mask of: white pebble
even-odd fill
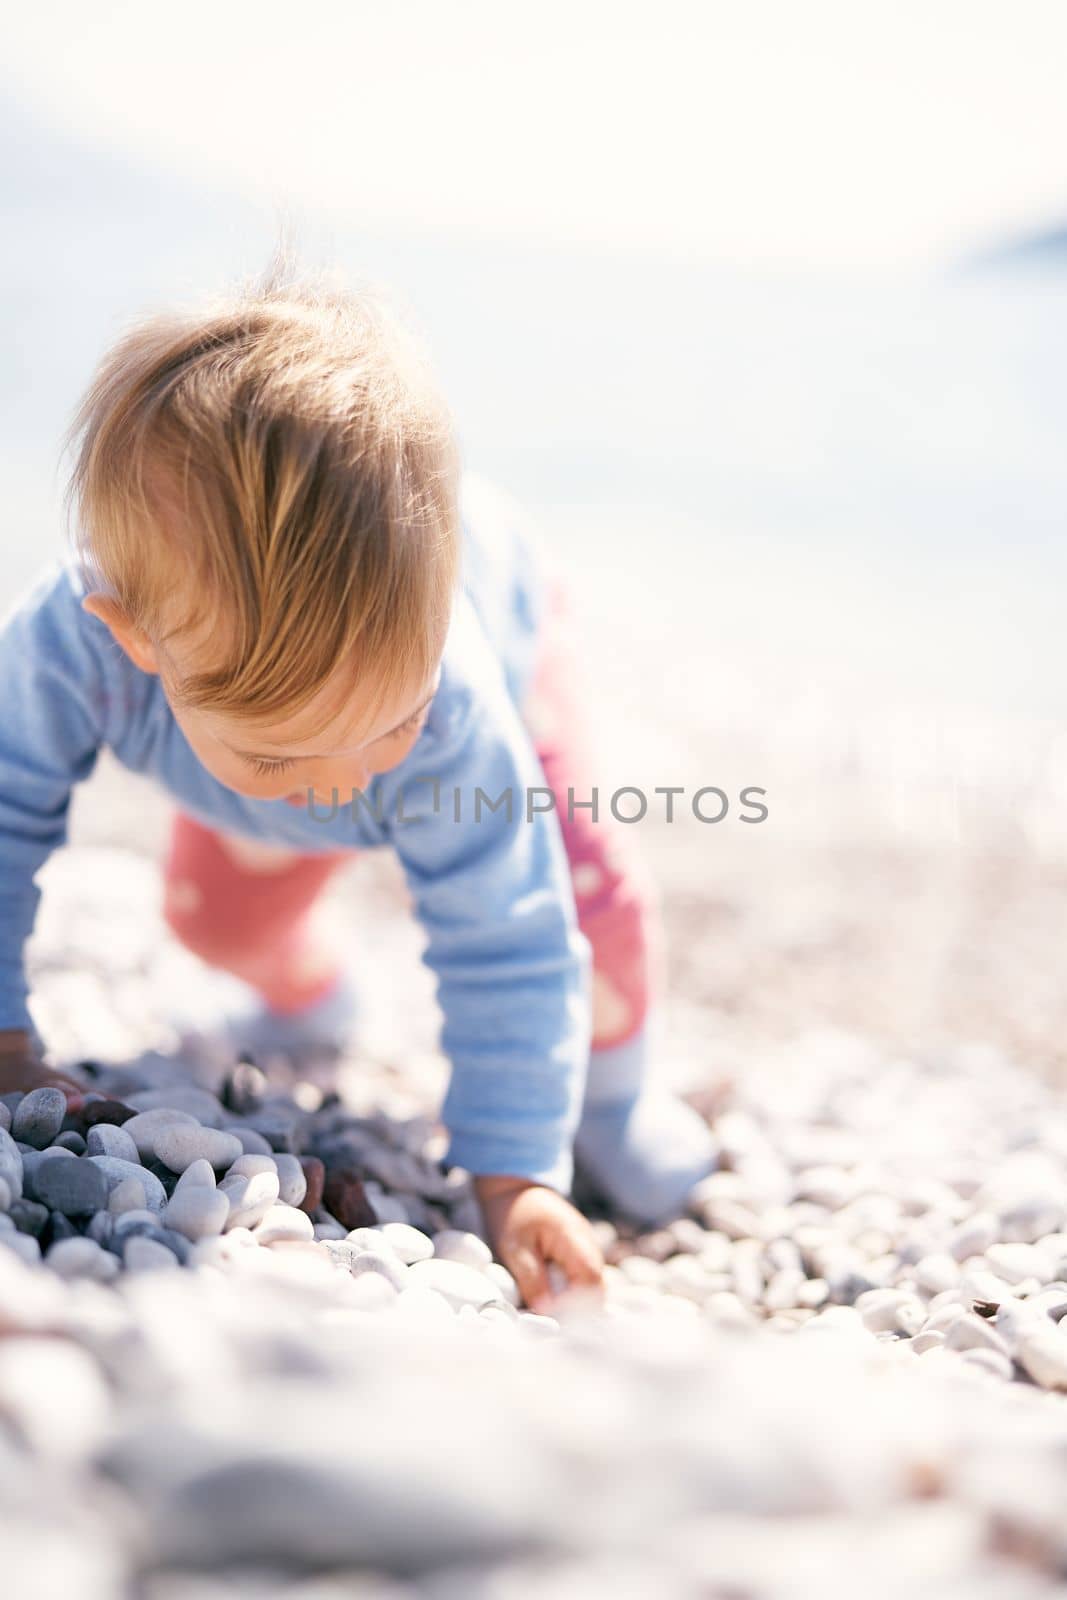
[[[384,1242],[388,1244],[403,1263],[410,1265],[417,1261],[428,1259],[434,1254],[434,1245],[431,1239],[417,1229],[406,1223],[387,1223],[382,1226],[381,1232]]]
[[[314,1238],[314,1229],[310,1218],[298,1209],[280,1204],[275,1204],[268,1210],[263,1218],[252,1231],[258,1243],[263,1245],[283,1241],[303,1241],[312,1242]]]
[[[486,1242],[475,1234],[447,1228],[433,1235],[434,1254],[439,1260],[455,1262],[479,1271],[493,1260],[491,1249]]]
[[[225,1193],[213,1187],[195,1185],[184,1190],[176,1188],[163,1214],[163,1223],[191,1241],[222,1232],[230,1216],[230,1203]]]
[[[481,1272],[458,1260],[436,1257],[414,1263],[408,1270],[411,1280],[418,1285],[430,1288],[442,1295],[456,1310],[467,1304],[477,1310],[489,1301],[498,1298],[497,1286]]]
[[[115,1215],[135,1210],[143,1211],[147,1209],[145,1186],[135,1177],[121,1180],[110,1193],[108,1201],[108,1211]]]
[[[224,1194],[229,1206],[229,1220],[226,1227],[253,1227],[264,1219],[279,1199],[279,1185],[277,1171],[261,1171],[248,1176],[239,1173],[227,1176],[219,1186],[220,1192]]]
[[[221,1130],[201,1127],[195,1124],[177,1123],[160,1130],[155,1137],[156,1157],[175,1173],[182,1173],[197,1160],[204,1159],[215,1169],[227,1168],[243,1154],[241,1145],[234,1135]]]
[[[187,1167],[178,1180],[174,1192],[179,1193],[194,1187],[213,1189],[216,1187],[216,1173],[208,1160],[200,1158]]]
[[[142,1161],[156,1159],[155,1138],[158,1133],[179,1123],[197,1126],[196,1119],[184,1112],[167,1109],[140,1112],[123,1124],[124,1131],[133,1139]]]

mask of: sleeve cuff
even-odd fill
[[[573,1155],[571,1149],[549,1148],[521,1140],[511,1140],[502,1137],[460,1133],[452,1136],[445,1158],[446,1164],[461,1167],[473,1176],[501,1175],[522,1177],[557,1190],[567,1198],[570,1194],[573,1178]]]

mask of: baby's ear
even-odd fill
[[[133,663],[141,670],[153,674],[158,674],[159,668],[153,644],[142,631],[133,625],[119,604],[109,596],[94,593],[86,596],[81,602],[82,608],[107,626],[115,640]]]

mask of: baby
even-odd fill
[[[75,419],[74,547],[22,596],[0,633],[0,1092],[53,1080],[29,1011],[22,952],[37,912],[36,872],[65,838],[70,794],[106,745],[127,768],[157,778],[177,804],[165,873],[165,919],[189,949],[249,984],[258,1008],[240,1041],[291,1050],[346,1033],[356,1002],[348,965],[315,913],[324,884],[359,849],[395,850],[426,938],[424,959],[435,976],[451,1077],[440,1115],[450,1138],[446,1159],[471,1171],[491,1243],[533,1308],[553,1305],[551,1267],[575,1285],[598,1285],[604,1265],[589,1223],[568,1201],[575,1164],[620,1212],[651,1225],[675,1215],[714,1161],[709,1131],[689,1106],[647,1083],[650,1013],[661,978],[657,901],[624,826],[595,814],[563,587],[538,538],[509,499],[461,468],[454,426],[419,345],[374,289],[337,290],[275,269],[259,284],[199,311],[153,316],[134,326],[105,357]]]

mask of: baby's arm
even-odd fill
[[[0,1093],[52,1081],[76,1091],[74,1081],[42,1067],[28,1003],[23,948],[33,927],[40,897],[34,878],[51,853],[65,842],[71,789],[92,771],[101,742],[104,695],[100,662],[95,655],[69,570],[55,567],[40,577],[21,597],[0,628]]]
[[[603,1263],[590,1226],[565,1198],[572,1179],[572,1143],[581,1107],[591,1030],[588,979],[591,951],[579,929],[558,819],[541,811],[526,820],[527,790],[544,786],[543,771],[478,625],[465,612],[454,620],[441,686],[423,736],[410,757],[381,783],[384,818],[413,817],[390,831],[428,940],[423,958],[436,975],[443,1017],[442,1046],[453,1068],[441,1115],[450,1135],[448,1159],[473,1173],[490,1236],[530,1304],[544,1303],[550,1288],[545,1268],[554,1261],[574,1283],[598,1284]],[[512,812],[490,806],[510,791]],[[474,809],[479,788],[483,796],[479,817]]]

